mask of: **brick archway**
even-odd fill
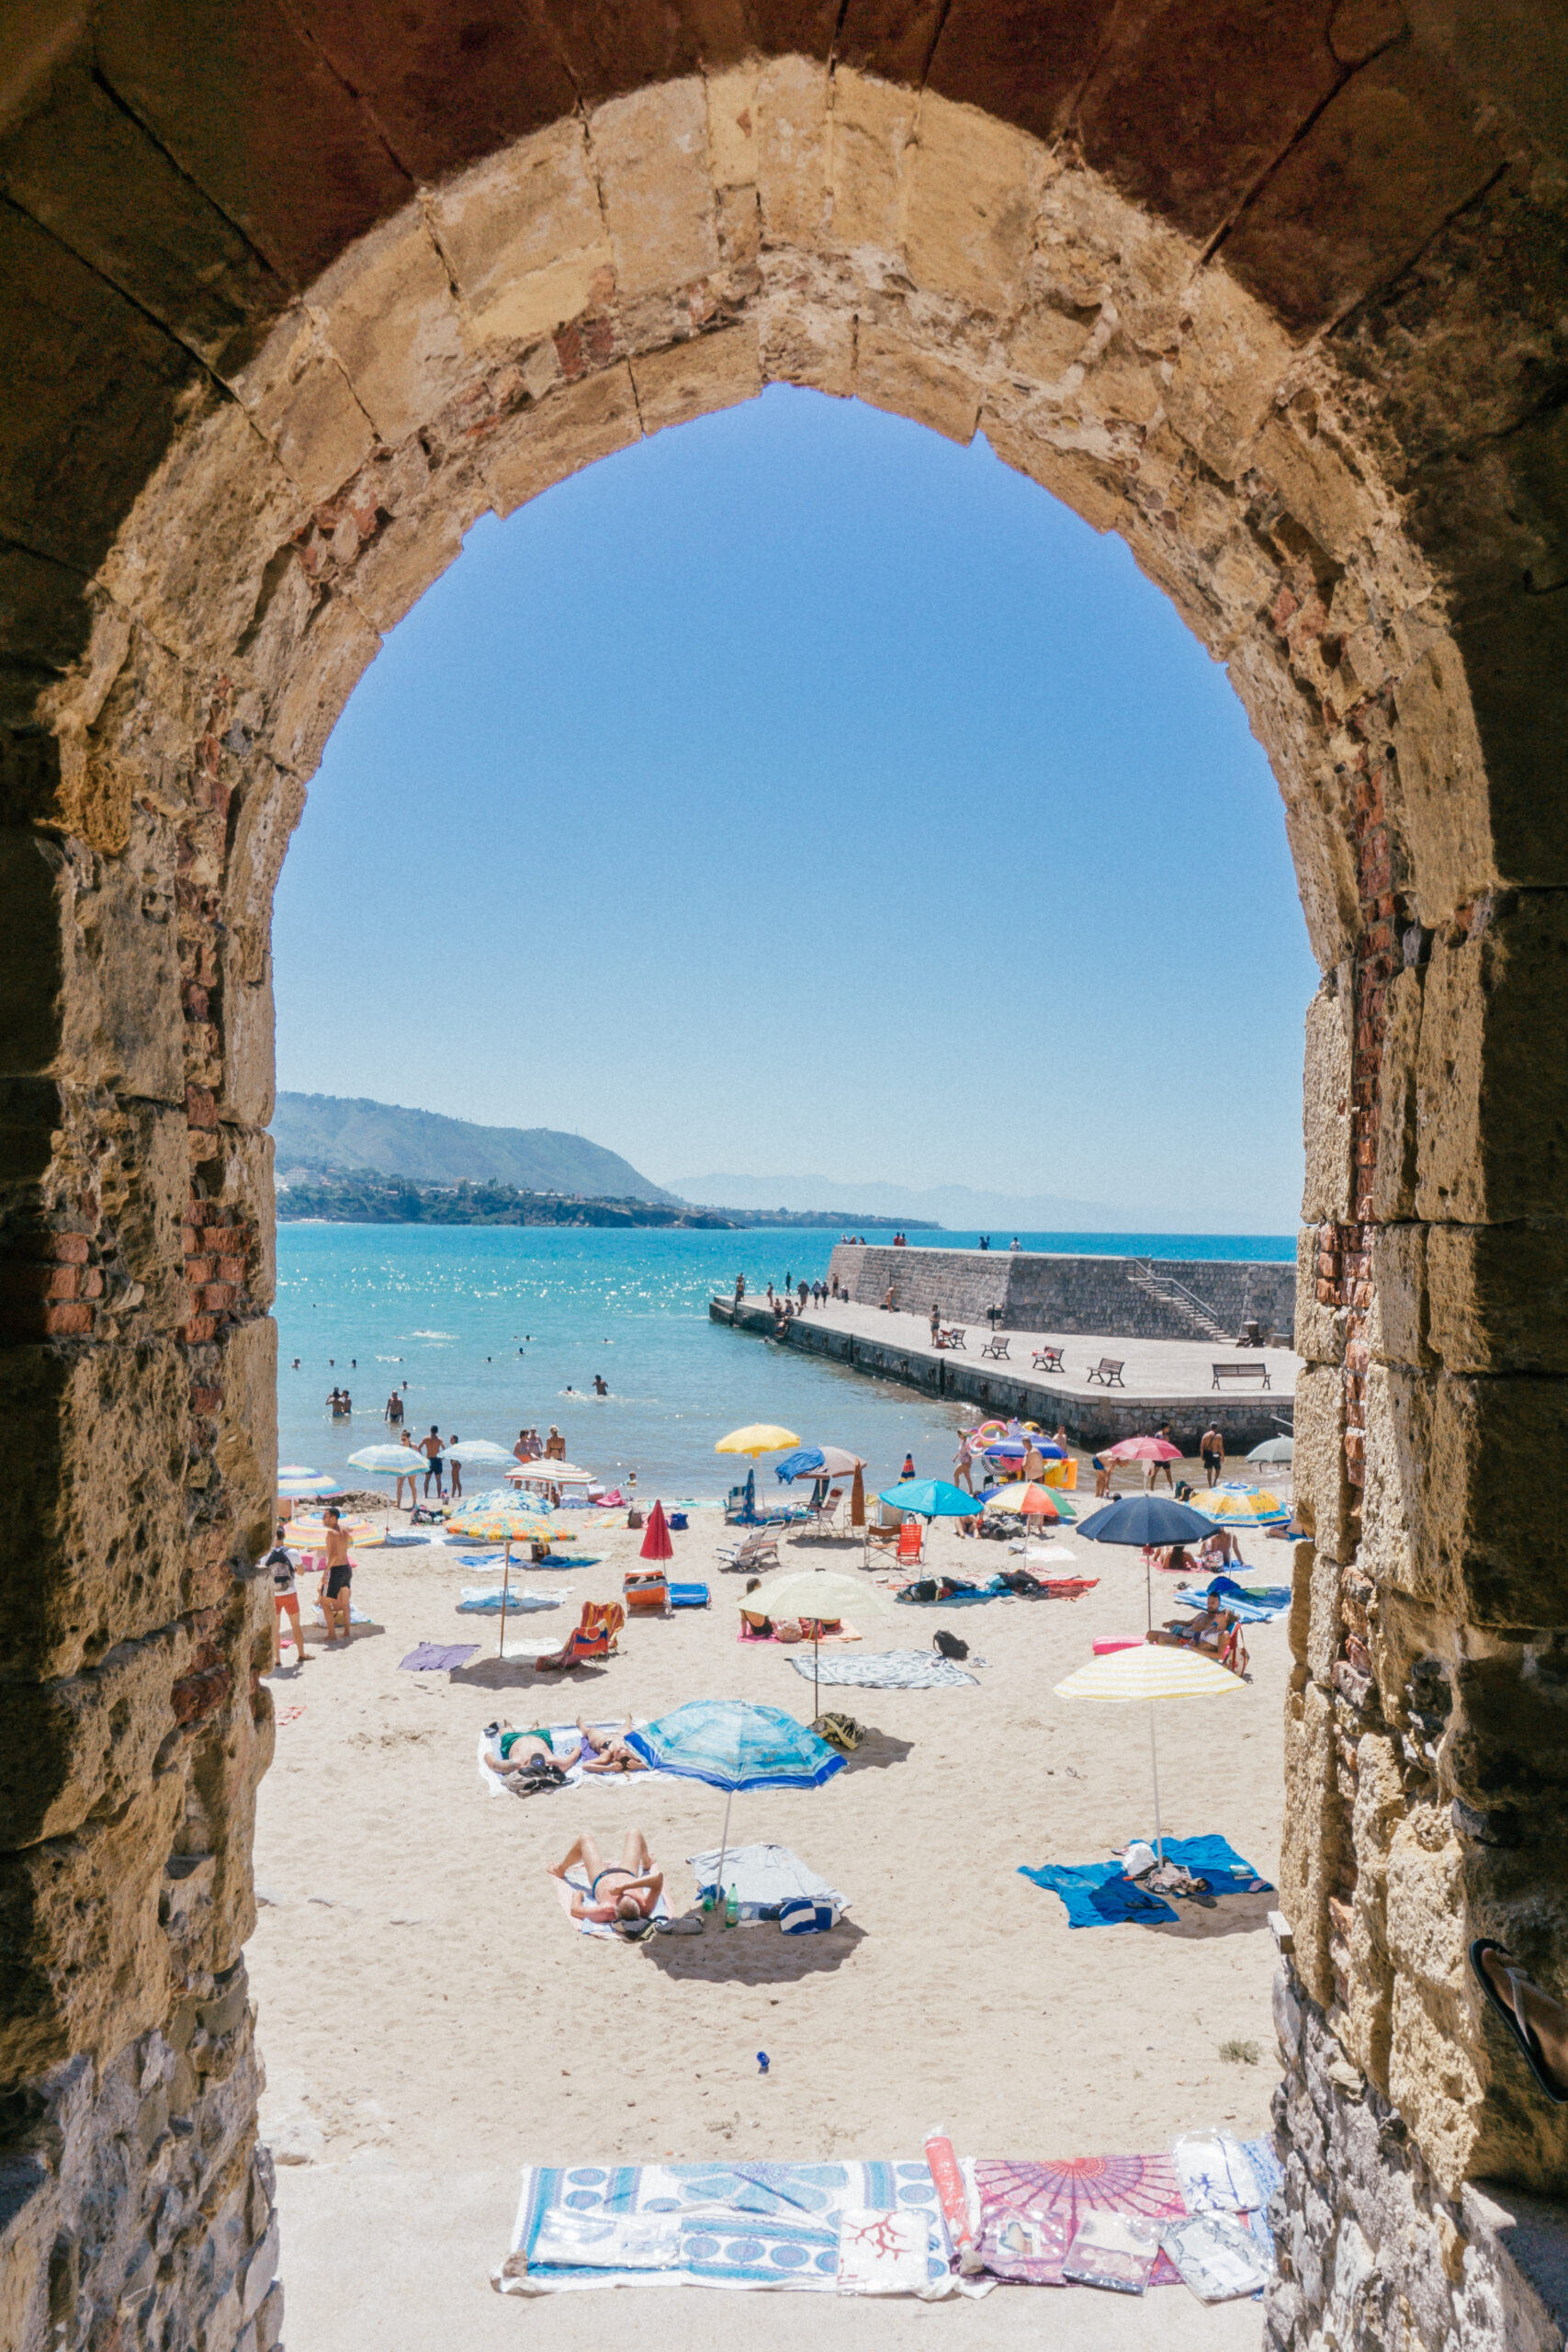
[[[243,1970],[253,1790],[269,1752],[269,1614],[255,1585],[272,1465],[269,897],[322,742],[385,631],[459,551],[464,529],[627,442],[784,379],[866,400],[996,451],[1129,546],[1232,676],[1278,775],[1323,986],[1309,1016],[1297,1489],[1313,1541],[1298,1559],[1284,1892],[1297,1953],[1283,2001],[1295,2252],[1275,2319],[1303,2338],[1335,2297],[1323,2246],[1404,2228],[1384,2305],[1466,2229],[1461,2184],[1486,2172],[1551,2188],[1568,2148],[1466,1988],[1465,1937],[1495,1932],[1568,1994],[1568,1898],[1551,1839],[1568,1757],[1561,1700],[1568,1570],[1523,1499],[1559,1428],[1564,1118],[1558,1056],[1568,825],[1551,716],[1562,600],[1559,189],[1537,60],[1356,0],[1303,13],[1223,7],[844,9],[835,43],[805,11],[634,8],[612,45],[566,5],[485,17],[433,6],[423,28],[311,0],[270,23],[210,0],[205,45],[153,1],[62,25],[18,65],[1,148],[13,305],[4,548],[8,1010],[6,1379],[41,1508],[8,1545],[5,2067],[14,2101],[16,2308],[73,2346],[112,2309],[265,2346],[277,2330]],[[1389,2119],[1375,2202],[1353,2152],[1365,2112]],[[172,2195],[206,2225],[164,2232]]]

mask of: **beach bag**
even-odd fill
[[[521,1796],[526,1796],[567,1786],[567,1772],[560,1765],[545,1762],[542,1758],[522,1773],[510,1778],[508,1785],[512,1792]]]
[[[806,1897],[786,1898],[780,1905],[779,1921],[782,1932],[786,1935],[801,1935],[826,1932],[837,1923],[837,1914],[833,1905],[826,1900]]]
[[[905,1589],[904,1598],[916,1602],[929,1602],[937,1600],[939,1589],[936,1579],[928,1577],[917,1580]]]
[[[836,1749],[847,1754],[858,1747],[865,1735],[864,1729],[852,1715],[838,1712],[829,1712],[819,1717],[815,1726],[819,1736]]]
[[[933,1648],[945,1659],[955,1661],[965,1659],[969,1654],[969,1646],[966,1642],[945,1629],[938,1629],[933,1635]]]

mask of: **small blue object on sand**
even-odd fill
[[[1166,1899],[1126,1877],[1121,1861],[1079,1866],[1054,1865],[1021,1869],[1021,1873],[1045,1890],[1058,1894],[1066,1908],[1070,1928],[1132,1922],[1150,1924],[1175,1920],[1180,1915]],[[1222,1836],[1212,1835],[1184,1839],[1163,1839],[1164,1858],[1207,1880],[1210,1894],[1252,1894],[1274,1891]]]

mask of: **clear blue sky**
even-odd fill
[[[1114,537],[1101,538],[977,443],[969,450],[863,406],[784,388],[604,460],[500,524],[491,517],[384,646],[333,736],[281,878],[276,923],[279,1083],[502,1123],[573,1128],[621,1152],[657,1182],[717,1170],[1077,1194],[1192,1230],[1289,1230],[1299,1209],[1302,1018],[1314,979],[1273,779],[1227,681]]]

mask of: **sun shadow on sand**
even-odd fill
[[[1268,1931],[1268,1911],[1279,1898],[1272,1893],[1244,1895],[1225,1895],[1212,1911],[1190,1904],[1181,1903],[1177,1922],[1145,1922],[1145,1932],[1169,1939],[1186,1941],[1209,1941],[1231,1935]]]
[[[844,1757],[846,1773],[869,1769],[881,1769],[903,1763],[911,1753],[915,1743],[874,1730],[867,1730],[860,1747]]]
[[[605,1679],[605,1670],[581,1662],[575,1668],[539,1671],[534,1661],[525,1658],[480,1658],[465,1667],[451,1669],[449,1679],[452,1683],[490,1690],[525,1688],[555,1690],[566,1687],[580,1689]]]
[[[638,1947],[670,1979],[688,1983],[703,1982],[755,1984],[792,1982],[838,1969],[864,1939],[865,1931],[845,1919],[822,1935],[786,1936],[771,1925],[728,1930],[710,1920],[701,1938],[657,1936]]]

